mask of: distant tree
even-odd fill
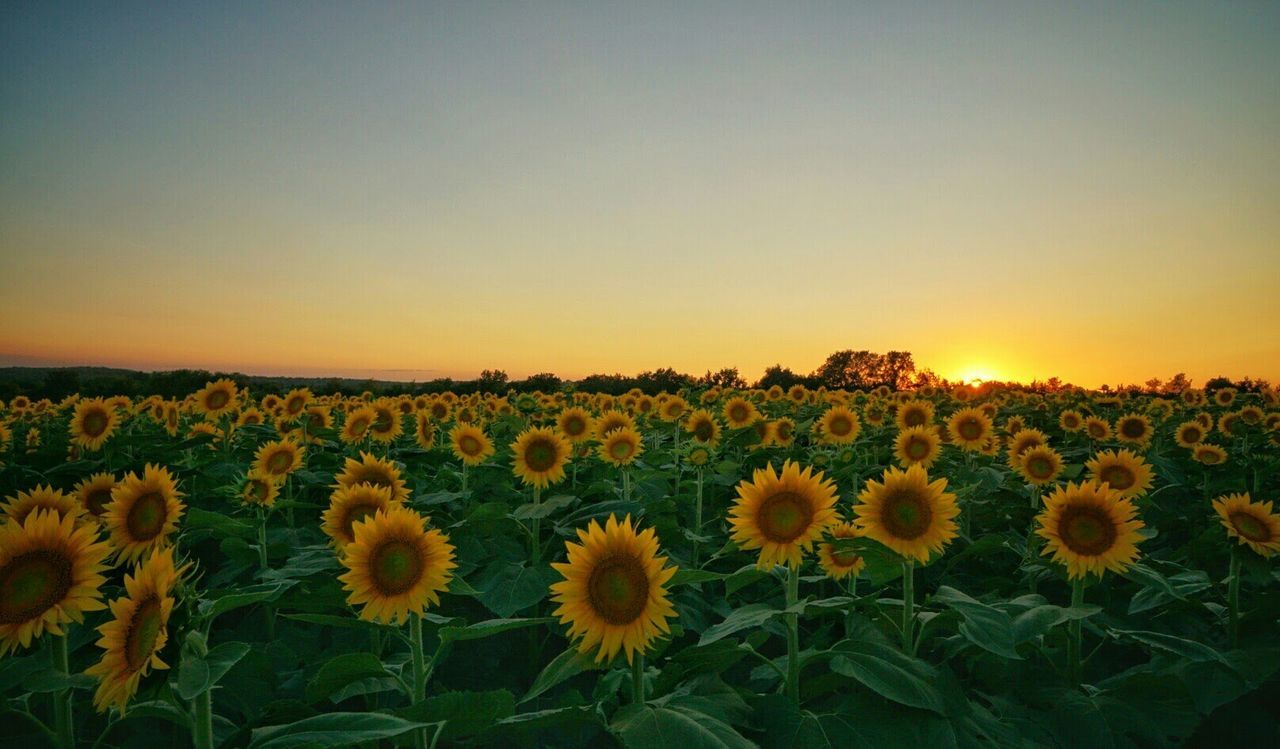
[[[912,354],[906,351],[890,351],[881,358],[879,373],[879,384],[884,384],[895,389],[904,389],[909,386],[916,369]]]
[[[684,388],[691,387],[696,381],[693,376],[679,372],[673,368],[668,367],[639,373],[635,379],[636,386],[646,393],[652,395],[662,392],[676,393]]]
[[[529,377],[524,380],[512,382],[512,387],[519,392],[531,392],[538,391],[544,393],[550,393],[559,390],[563,381],[556,375],[552,373],[538,373]]]
[[[876,387],[882,385],[901,390],[911,385],[916,371],[912,353],[904,351],[892,351],[883,355],[865,350],[841,350],[831,354],[813,374],[814,378],[830,389],[852,389]]]
[[[788,389],[797,384],[806,384],[807,378],[800,376],[790,369],[779,364],[775,364],[765,370],[761,378],[753,386],[760,389],[768,389],[776,385],[781,388]]]
[[[78,393],[81,386],[79,372],[73,369],[52,369],[46,372],[43,385],[43,396],[54,401],[60,400],[71,394]]]
[[[697,383],[701,385],[735,389],[743,389],[747,387],[747,383],[735,366],[730,368],[723,368],[714,373],[708,370]]]
[[[485,369],[475,381],[475,389],[484,393],[498,393],[507,389],[509,378],[505,371],[494,369],[495,370]]]
[[[620,374],[609,375],[605,374],[591,374],[577,381],[576,386],[578,391],[593,393],[603,393],[615,395],[623,394],[635,386],[635,380]]]

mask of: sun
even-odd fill
[[[982,365],[971,365],[960,370],[957,376],[960,381],[967,384],[981,384],[987,382],[999,381],[1000,376],[993,368]]]

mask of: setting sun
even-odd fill
[[[966,384],[972,384],[995,381],[998,381],[1002,379],[1001,375],[994,369],[986,366],[970,366],[960,370],[955,377]]]

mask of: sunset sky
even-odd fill
[[[736,365],[751,379],[775,361],[807,373],[835,349],[912,350],[918,363],[949,377],[1061,378],[1087,386],[1175,374],[1280,377],[1280,3],[707,3],[365,4],[4,4],[0,30],[0,365],[58,363],[412,379],[474,376],[482,367],[569,377],[670,366],[694,373]]]

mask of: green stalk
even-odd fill
[[[267,555],[267,538],[266,534],[268,513],[260,510],[259,512],[260,522],[258,528],[258,546],[261,578],[265,583],[269,565]],[[275,629],[274,620],[275,616],[274,607],[270,602],[265,602],[264,609],[268,641],[274,641]]]
[[[909,655],[913,653],[914,615],[914,560],[907,559],[903,563],[903,608],[901,628],[903,652]]]
[[[1239,597],[1241,570],[1241,557],[1238,551],[1238,547],[1233,547],[1231,552],[1229,586],[1228,593],[1229,612],[1228,627],[1230,649],[1235,649],[1238,645],[1239,616],[1240,612]]]
[[[1081,667],[1082,619],[1075,617],[1069,623],[1068,654],[1068,676],[1073,686],[1079,684],[1082,676]],[[1082,576],[1071,581],[1072,590],[1071,605],[1073,609],[1083,606],[1085,581]]]
[[[536,566],[540,560],[540,528],[541,518],[537,515],[537,510],[540,504],[541,492],[541,488],[535,485],[533,488],[534,517],[532,517],[530,547],[530,555],[532,566]]]
[[[410,615],[411,650],[413,679],[410,700],[412,706],[420,703],[424,697],[426,677],[423,650],[422,617],[418,615]],[[419,749],[426,749],[426,738],[425,729],[416,729],[414,733],[415,746]]]
[[[637,652],[634,657],[631,664],[632,670],[632,700],[633,704],[643,704],[645,700],[644,669],[644,656],[642,652]]]
[[[193,700],[193,742],[196,749],[214,749],[212,726],[212,689],[206,689]]]
[[[789,612],[785,614],[787,629],[787,668],[786,691],[788,697],[798,705],[800,698],[800,667],[799,658],[798,613]],[[789,609],[798,603],[799,571],[798,567],[790,567],[788,571],[786,583],[786,605]]]
[[[462,481],[461,486],[461,490],[464,494],[468,489],[468,469],[467,464],[463,461],[461,472]]]
[[[62,749],[72,749],[75,744],[73,729],[71,691],[68,687],[53,694],[54,705],[55,729],[58,746]],[[58,636],[52,636],[54,666],[63,674],[69,675],[68,635]]]
[[[696,472],[696,489],[694,535],[701,535],[701,531],[703,519],[703,471],[699,467]],[[699,569],[700,542],[694,539],[691,560],[691,569]]]

